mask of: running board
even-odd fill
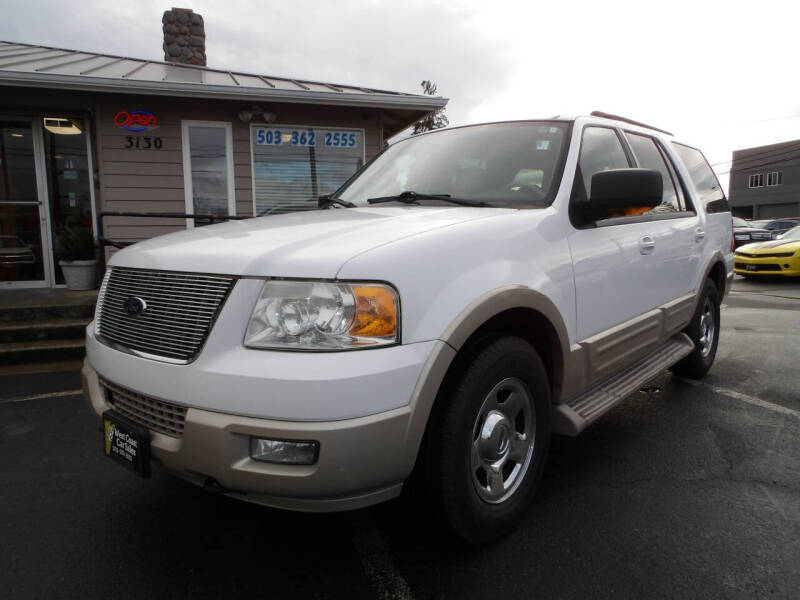
[[[605,380],[589,391],[555,407],[554,412],[554,431],[564,435],[575,436],[600,417],[628,396],[640,389],[644,384],[692,352],[694,344],[686,334],[680,332],[650,354],[612,377]]]

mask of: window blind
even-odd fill
[[[254,125],[251,129],[251,136],[256,215],[276,214],[317,208],[317,196],[333,193],[363,164],[364,150],[363,131],[352,129]]]

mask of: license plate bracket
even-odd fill
[[[104,411],[102,416],[103,424],[103,442],[105,455],[120,464],[144,477],[150,477],[150,435],[147,429],[135,423],[113,410]]]

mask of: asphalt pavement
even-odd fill
[[[78,372],[0,375],[0,597],[5,598],[381,598],[797,598],[800,594],[800,302],[800,282],[774,281],[755,283],[738,278],[723,307],[720,347],[713,370],[700,383],[664,374],[576,438],[555,437],[542,485],[526,519],[512,536],[484,548],[470,549],[453,542],[422,510],[400,500],[354,513],[311,515],[277,511],[210,494],[156,470],[152,479],[142,480],[101,455],[101,436],[78,390]]]

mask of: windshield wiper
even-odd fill
[[[489,206],[486,202],[455,198],[451,197],[449,194],[429,194],[419,193],[412,191],[405,191],[397,195],[371,198],[367,199],[368,204],[375,204],[391,202],[400,202],[408,204],[417,204],[419,200],[433,200],[444,201],[463,206]]]
[[[318,208],[322,209],[324,208],[328,208],[335,205],[341,206],[345,208],[353,208],[357,206],[356,204],[346,201],[334,198],[329,195],[323,195],[318,197]]]

